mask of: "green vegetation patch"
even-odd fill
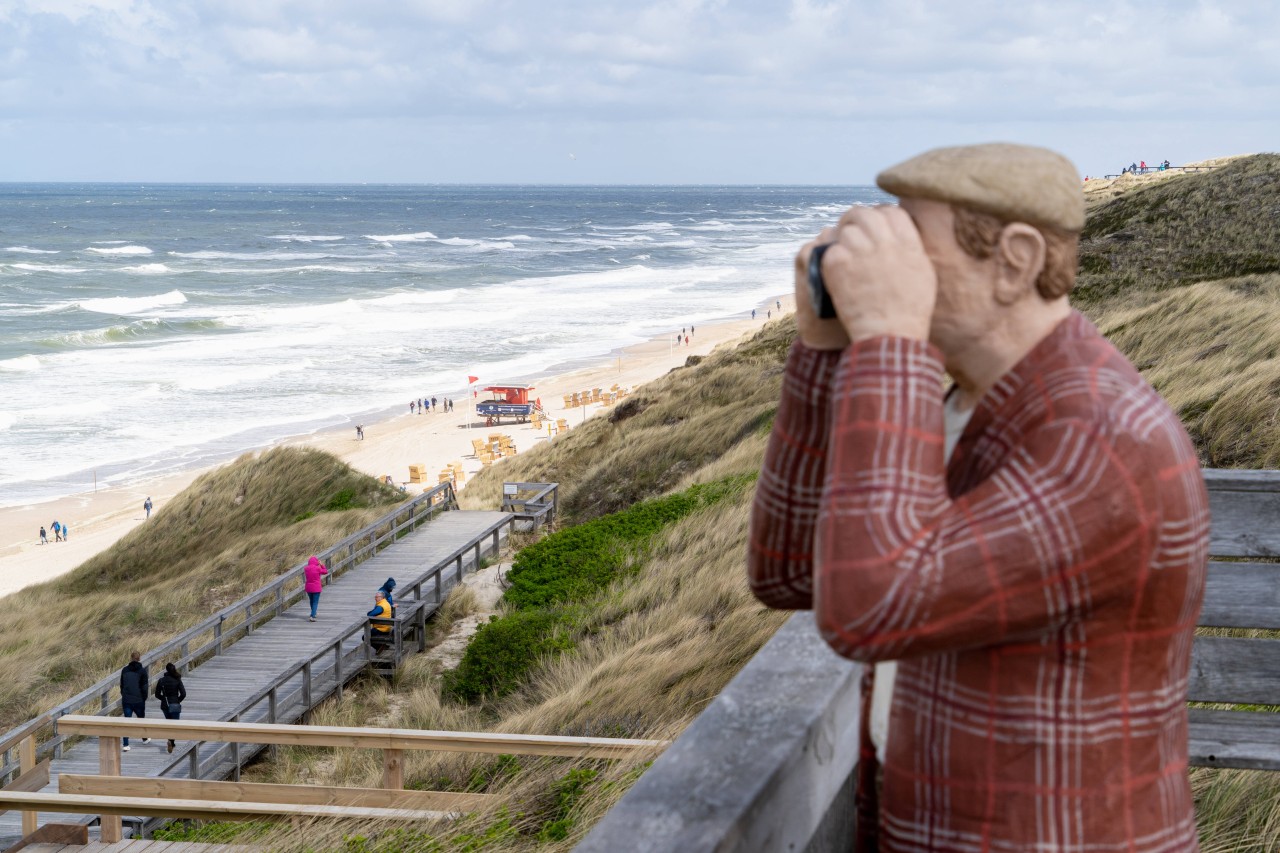
[[[458,667],[444,675],[444,693],[467,703],[512,693],[539,661],[574,648],[581,618],[576,605],[617,579],[640,571],[650,539],[667,525],[730,497],[741,495],[755,481],[755,473],[693,486],[676,494],[639,503],[630,508],[555,533],[519,552],[508,577],[512,584],[503,597],[514,610],[481,626],[472,638]]]
[[[523,549],[516,558],[507,577],[511,585],[504,595],[506,602],[521,610],[578,600],[602,588],[619,575],[638,543],[642,543],[664,527],[698,509],[716,504],[726,496],[739,494],[755,480],[754,476],[739,476],[705,484],[698,484],[676,494],[643,502],[632,507],[558,532]]]

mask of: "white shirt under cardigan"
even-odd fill
[[[883,764],[889,728],[890,711],[897,666],[895,661],[876,663],[871,711],[870,734],[875,746],[878,760]],[[945,429],[944,460],[949,462],[955,447],[975,409],[959,410],[957,403],[960,394],[954,391],[947,395],[944,401],[944,425]]]

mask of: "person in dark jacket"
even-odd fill
[[[382,586],[377,590],[383,593],[389,606],[395,607],[393,596],[393,591],[397,585],[394,577],[388,577]]]
[[[165,665],[165,672],[157,681],[154,694],[161,704],[161,709],[166,719],[180,720],[181,704],[186,698],[187,694],[180,673],[174,664],[170,662]],[[167,743],[167,752],[172,753],[176,745],[174,739],[169,739]]]
[[[149,678],[147,668],[140,663],[140,653],[134,650],[131,654],[131,661],[123,668],[120,675],[120,692],[124,718],[135,716],[145,719],[145,703],[148,696]],[[123,751],[130,750],[129,737],[124,737],[123,742]],[[148,744],[151,738],[143,738],[141,743]]]

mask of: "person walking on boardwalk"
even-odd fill
[[[146,518],[149,519],[153,506],[152,502],[149,496],[145,500],[143,506],[146,514]]]
[[[180,719],[181,704],[186,698],[187,694],[180,673],[174,663],[170,662],[165,665],[165,672],[157,681],[155,688],[154,695],[160,702],[162,712],[166,719],[176,720]],[[168,739],[167,744],[167,751],[172,754],[176,745],[174,739]]]
[[[391,619],[393,615],[391,606],[387,601],[385,593],[381,589],[374,593],[374,606],[366,615],[371,618],[386,619]],[[391,626],[384,624],[373,624],[370,636],[371,644],[378,648],[384,648],[389,644],[391,637]]]
[[[328,569],[313,554],[304,569],[305,587],[310,603],[310,622],[316,622],[318,605],[322,590],[322,584],[321,577],[328,574]]]
[[[149,694],[149,678],[147,669],[140,661],[140,653],[134,650],[131,654],[131,660],[121,671],[119,685],[124,718],[132,717],[145,718],[145,703]],[[127,735],[123,740],[123,752],[131,749]],[[150,743],[150,737],[143,737],[142,744]]]

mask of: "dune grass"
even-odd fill
[[[130,651],[152,648],[263,584],[276,575],[376,519],[405,496],[320,451],[280,448],[259,455],[249,454],[202,477],[114,545],[66,575],[0,599],[0,730],[11,728],[93,684],[128,661]],[[348,509],[326,511],[335,501]]]
[[[1280,155],[1264,154],[1237,159],[1213,171],[1185,176],[1159,184],[1142,186],[1090,211],[1081,242],[1077,302],[1092,304],[1115,295],[1160,291],[1198,282],[1280,271]]]

